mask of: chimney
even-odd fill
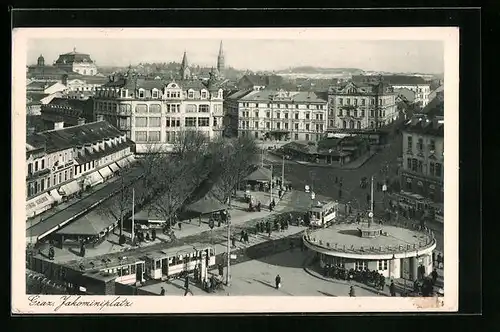
[[[104,121],[104,116],[102,115],[97,115],[96,117],[96,121],[99,122],[100,121]]]
[[[63,129],[64,127],[64,121],[60,120],[56,121],[58,122],[54,122],[54,130],[56,130]]]
[[[78,118],[78,125],[84,125],[86,120],[83,118]]]

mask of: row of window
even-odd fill
[[[243,129],[249,129],[249,128],[259,129],[259,122],[257,121],[254,122],[254,126],[250,127],[250,121],[240,121],[240,128]],[[285,130],[289,130],[289,123],[283,123],[283,127],[281,122],[277,122],[275,128],[275,129],[279,130],[283,129]],[[317,132],[323,132],[324,130],[324,125],[322,124],[315,124],[315,126],[312,126]],[[310,124],[305,124],[305,131],[311,131],[311,126]],[[265,128],[267,129],[271,129],[271,125],[270,121],[265,123]],[[294,123],[294,130],[299,130],[299,123]]]
[[[407,139],[407,149],[410,151],[414,150],[413,149],[413,138],[412,136],[408,136]],[[419,151],[423,151],[424,147],[424,140],[421,138],[420,137],[417,141],[417,150]],[[436,144],[434,139],[430,139],[428,147],[429,149],[429,151],[435,151],[436,147]]]
[[[308,141],[312,138],[314,138],[314,140],[318,141],[322,138],[322,134],[311,134],[306,133],[304,136],[304,140]],[[243,131],[238,134],[241,136],[246,137],[250,137],[251,133],[250,131]],[[299,140],[299,135],[298,133],[294,133],[294,140]],[[259,137],[259,132],[255,131],[254,134],[255,139],[258,139]]]
[[[274,107],[282,109],[291,109],[296,108],[294,109],[299,109],[301,105],[297,104],[275,104],[267,103],[267,107],[270,108],[274,106]],[[326,109],[326,105],[306,104],[305,105],[307,109],[314,109],[321,110]],[[240,103],[241,108],[242,107],[253,107],[258,108],[259,104],[257,103]],[[262,107],[266,107],[266,104],[260,104],[261,108]]]
[[[37,171],[42,170],[49,166],[51,164],[55,166],[65,165],[68,161],[72,160],[72,156],[71,152],[64,151],[66,152],[61,152],[58,154],[52,154],[48,156],[47,157],[47,165],[45,159],[36,160],[33,162],[29,162],[28,165],[28,173],[30,174]]]
[[[167,99],[180,98],[182,98],[183,93],[179,91],[167,91],[165,95]],[[155,99],[159,99],[160,97],[160,92],[158,89],[155,89],[151,90],[151,98]],[[146,98],[148,95],[145,90],[141,88],[141,89],[138,90],[138,97],[141,98]],[[206,91],[201,91],[200,96],[201,99],[208,99],[210,94]],[[195,97],[195,92],[191,90],[187,92],[187,98],[190,99],[194,99]],[[218,98],[222,98],[222,93],[220,92],[219,91]],[[122,97],[125,97],[125,94],[123,94]]]
[[[431,162],[429,162],[429,167],[428,174],[427,171],[427,164],[422,161],[415,158],[407,158],[407,169],[417,173],[427,174],[431,175],[432,176],[440,177],[442,176],[443,166],[441,163]]]
[[[324,120],[325,115],[322,113],[316,113],[314,114],[313,114],[315,119],[320,121]],[[248,111],[242,111],[241,113],[242,117],[250,117],[250,112]],[[305,117],[306,121],[311,119],[311,115],[310,111],[305,113]],[[285,112],[284,114],[283,112],[283,119],[289,119],[289,113]],[[281,114],[282,113],[278,112],[275,115],[275,119],[281,119]],[[294,113],[293,116],[295,120],[299,120],[299,113]],[[267,110],[266,114],[266,118],[271,118],[271,112]],[[259,118],[259,113],[258,111],[254,111],[254,116],[255,118]]]
[[[42,179],[32,182],[27,183],[27,193],[28,197],[35,196],[40,193],[51,187],[67,181],[73,178],[73,169],[70,169],[48,177],[44,179]]]
[[[341,105],[351,105],[358,106],[358,105],[362,106],[366,106],[367,104],[367,99],[369,98],[360,98],[362,99],[354,98],[338,98],[338,104]],[[379,98],[379,105],[385,105],[387,100],[383,98]],[[375,105],[376,98],[370,98],[370,105]]]
[[[355,110],[345,110],[345,112],[344,114],[344,110],[340,109],[338,111],[338,116],[348,116],[359,117],[357,116],[364,117],[365,117],[365,110],[359,110],[361,111]],[[379,110],[378,113],[378,117],[384,117],[387,115],[386,114],[385,110]],[[375,110],[370,110],[370,117],[374,117],[375,115]]]

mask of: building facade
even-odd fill
[[[136,143],[137,153],[144,153],[154,146],[167,150],[171,149],[180,132],[184,130],[198,130],[203,132],[211,138],[221,135],[223,128],[223,91],[218,86],[213,74],[210,79],[205,83],[193,80],[174,80],[170,81],[141,79],[129,76],[118,77],[97,90],[94,99],[94,116],[102,115],[106,120],[114,125],[129,138]]]
[[[371,84],[357,83],[351,81],[331,86],[328,93],[328,129],[374,129],[382,127],[395,121],[398,115],[396,103],[396,95],[391,87],[380,82]]]
[[[424,198],[424,202],[428,201],[438,203],[442,203],[444,198],[444,189],[443,185],[444,173],[444,120],[437,118],[431,120],[423,116],[416,116],[406,122],[402,131],[403,139],[403,165],[401,175],[401,189],[405,192],[415,194]],[[422,208],[417,205],[417,209]]]
[[[308,140],[316,141],[323,137],[328,123],[327,100],[320,98],[313,92],[293,92],[281,90],[251,90],[237,92],[227,97],[225,104],[225,111],[228,116],[227,123],[229,127],[228,131],[234,135],[251,137],[256,139],[291,140]]]
[[[105,181],[121,168],[127,166],[132,160],[133,142],[127,139],[125,135],[105,121],[98,121],[92,123],[84,124],[65,128],[62,122],[56,123],[55,129],[31,134],[27,136],[26,153],[26,214],[27,218],[37,215],[50,208],[55,204],[80,192]]]
[[[54,66],[69,73],[74,72],[82,75],[86,75],[93,76],[98,74],[97,68],[93,60],[91,59],[89,54],[81,53],[77,52],[74,48],[72,52],[59,55],[58,59],[55,61]]]
[[[418,76],[404,75],[397,75],[371,76],[357,75],[352,77],[354,82],[363,83],[367,83],[374,82],[380,80],[390,85],[395,89],[403,89],[405,88],[415,93],[415,102],[420,103],[421,107],[425,107],[429,101],[429,96],[431,92],[431,86],[430,81],[426,81],[423,77]]]

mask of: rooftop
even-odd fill
[[[278,91],[274,90],[269,90],[265,90],[255,91],[251,91],[250,93],[246,94],[239,99],[240,101],[259,102],[261,101],[266,102],[271,101],[283,103],[326,103],[327,100],[320,98],[316,93],[312,92],[285,91],[281,90]]]
[[[51,130],[35,133],[27,136],[27,143],[33,146],[37,146],[46,145],[46,150],[48,153],[96,142],[103,139],[117,137],[123,135],[120,131],[105,121],[99,121],[55,130]]]
[[[427,248],[433,244],[433,239],[432,234],[417,230],[417,229],[398,227],[389,225],[374,225],[377,227],[381,226],[383,235],[373,238],[360,237],[358,228],[367,229],[357,224],[349,224],[339,223],[329,227],[309,232],[309,241],[317,246],[334,251],[355,254],[388,254],[419,250]]]
[[[411,119],[405,122],[403,131],[405,132],[423,134],[421,135],[438,136],[444,137],[444,121],[439,119],[429,119],[425,114],[421,116],[415,116]]]
[[[82,63],[93,63],[92,59],[91,59],[89,54],[82,53],[76,52],[75,48],[72,52],[67,53],[59,55],[59,57],[56,61],[55,63],[58,64],[63,64]]]
[[[376,81],[380,79],[384,82],[388,83],[392,85],[407,85],[426,84],[430,84],[420,76],[404,75],[380,75],[382,76],[376,75],[372,76],[360,75],[353,75],[352,80],[356,82],[369,82]]]
[[[175,83],[180,86],[183,90],[187,90],[192,89],[196,90],[209,89],[210,87],[208,83],[205,83],[199,80],[168,80],[170,81],[162,80],[151,79],[137,78],[132,78],[128,79],[119,77],[121,78],[116,78],[112,81],[108,81],[107,83],[103,84],[103,87],[118,88],[125,88],[131,90],[142,88],[146,90],[151,90],[155,88],[161,90],[166,86],[171,83]]]

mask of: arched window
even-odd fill
[[[374,121],[370,122],[370,127],[373,128],[374,128],[374,122],[372,122]]]
[[[343,128],[347,128],[347,124],[345,120],[342,121],[343,125]]]
[[[359,121],[357,121],[357,129],[361,129],[361,122]]]
[[[354,121],[351,120],[349,126],[351,129],[354,128]]]

